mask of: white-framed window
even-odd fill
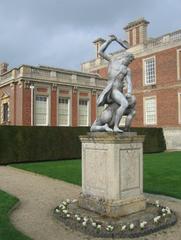
[[[35,125],[44,126],[48,125],[48,113],[49,115],[48,106],[48,96],[40,95],[36,95],[35,100]]]
[[[178,94],[178,121],[180,125],[181,123],[181,92],[179,93]]]
[[[144,71],[143,69],[144,75],[144,85],[151,85],[156,83],[156,58],[154,56],[149,58],[143,59],[143,67]]]
[[[70,124],[70,98],[66,97],[59,97],[58,102],[58,125],[61,126],[69,126]]]
[[[156,125],[157,123],[157,104],[156,97],[154,96],[152,97],[148,97],[144,98],[144,124],[147,125]]]
[[[89,124],[89,100],[85,99],[79,99],[79,126],[88,126]]]

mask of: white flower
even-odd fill
[[[67,216],[68,219],[70,216],[70,214],[65,215]]]
[[[163,213],[162,216],[165,217],[166,215],[167,214]]]
[[[61,208],[62,210],[66,209],[66,208],[63,204]]]
[[[77,199],[73,199],[72,202],[73,203],[77,202],[78,200]]]
[[[65,214],[69,213],[68,212],[68,210],[63,210],[62,212]]]
[[[86,222],[89,220],[87,219],[89,218],[85,217],[82,219]]]
[[[75,218],[79,217],[79,215],[75,214]]]
[[[160,221],[161,216],[158,216],[154,218],[154,223],[158,223],[159,219]]]
[[[92,226],[95,227],[96,227],[96,223],[94,222],[92,222]]]
[[[101,229],[101,225],[99,223],[97,226],[97,229]]]
[[[58,209],[55,210],[57,214],[58,213],[61,211]]]
[[[68,202],[64,201],[62,203],[64,206],[68,204],[66,203]]]
[[[106,228],[107,231],[112,232],[114,228],[114,227],[110,225],[109,224]]]
[[[133,223],[131,223],[129,227],[131,230],[135,228],[133,227],[135,227]]]
[[[144,228],[147,223],[148,222],[144,221],[140,223],[140,228]]]
[[[87,224],[88,223],[84,221],[83,223],[82,221],[82,225],[85,227]]]
[[[170,208],[166,207],[166,210],[167,214],[171,214],[171,212]]]
[[[76,218],[78,222],[79,221],[82,219],[79,217]]]
[[[166,209],[164,208],[162,208],[162,213],[165,213],[166,211]]]
[[[124,225],[121,227],[121,231],[124,231],[126,229],[126,225]]]
[[[66,202],[69,203],[70,203],[70,199],[66,199]]]

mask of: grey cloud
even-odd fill
[[[178,29],[180,25],[180,0],[170,1],[172,0],[135,0],[137,1],[129,0],[125,1],[121,0],[92,0],[90,1],[82,0],[14,0],[14,1],[6,0],[1,0],[0,5],[0,20],[1,24],[0,47],[0,61],[8,61],[13,67],[24,63],[33,65],[42,64],[60,67],[71,68],[79,68],[80,63],[95,57],[94,49],[91,42],[100,36],[105,37],[112,32],[124,38],[125,34],[122,28],[129,22],[143,16],[150,21],[149,32],[149,36],[158,36],[167,32],[173,31]]]

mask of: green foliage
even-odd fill
[[[0,191],[0,239],[5,240],[30,240],[30,238],[25,236],[25,235],[16,230],[10,221],[9,216],[9,214],[8,214],[11,209],[18,201],[19,200],[2,191]]]
[[[145,135],[145,138],[143,146],[144,153],[153,153],[162,152],[166,150],[166,146],[162,128],[132,128],[131,131],[133,132],[137,132],[138,135]]]
[[[79,138],[80,135],[85,135],[89,131],[89,127],[36,127],[14,126],[0,126],[0,164],[6,164],[16,162],[31,162],[53,160],[72,159],[81,158],[81,144]],[[135,128],[131,130],[136,132],[137,130],[138,134],[145,135],[144,150],[145,153],[154,152],[160,152],[165,150],[165,143],[162,130],[161,128]]]
[[[90,129],[86,127],[75,127],[77,128],[69,127],[35,127],[13,126],[0,126],[0,164],[6,164],[14,162],[28,162],[45,161],[50,159],[54,160],[69,159],[80,158],[81,154],[81,146],[79,138],[79,135],[84,135]]]

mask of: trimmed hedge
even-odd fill
[[[6,164],[16,162],[31,162],[51,160],[72,159],[77,159],[81,158],[81,146],[79,138],[79,135],[83,135],[89,131],[89,127],[36,127],[14,126],[0,126],[0,164]],[[160,152],[165,150],[165,143],[163,135],[163,132],[161,128],[135,128],[130,131],[137,131],[138,134],[145,135],[144,150],[145,153],[156,152]]]
[[[143,145],[143,149],[144,153],[153,153],[162,152],[166,150],[166,145],[164,136],[162,128],[131,128],[131,131],[134,132],[134,131],[138,133],[138,135],[145,135],[145,139]]]

